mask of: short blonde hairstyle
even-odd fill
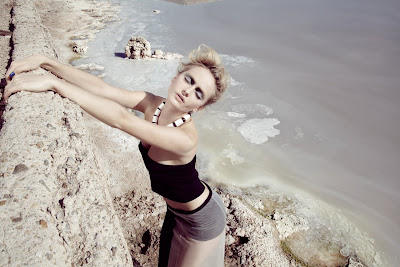
[[[215,79],[216,83],[216,91],[215,95],[206,102],[204,106],[206,106],[215,103],[219,99],[229,86],[230,78],[223,65],[220,57],[216,51],[206,45],[202,44],[196,49],[190,52],[188,61],[182,61],[179,66],[178,71],[178,75],[196,66],[205,67],[203,68],[209,69],[211,73]]]

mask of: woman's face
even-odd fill
[[[215,95],[216,89],[216,83],[215,79],[209,70],[203,67],[195,66],[186,71],[183,72],[174,77],[168,91],[168,98],[177,108],[183,112],[196,111],[202,108],[206,104],[209,99]]]

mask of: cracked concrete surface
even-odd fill
[[[82,119],[82,110],[70,101],[50,92],[39,94],[23,92],[12,95],[4,113],[4,124],[0,134],[0,196],[1,200],[0,213],[2,240],[0,244],[1,253],[0,266],[66,266],[87,264],[97,266],[127,266],[132,264],[125,240],[108,191],[105,176],[92,149],[92,141]],[[40,53],[61,60],[46,27],[42,24],[34,3],[28,0],[18,0],[13,2],[13,13],[12,22],[15,28],[13,32],[14,47],[12,58],[16,60],[32,54]]]

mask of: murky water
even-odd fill
[[[123,59],[124,46],[131,36],[144,36],[150,41],[152,48],[184,55],[204,42],[221,53],[234,82],[222,101],[208,110],[194,116],[201,132],[200,171],[204,177],[230,183],[244,185],[262,184],[317,197],[342,210],[344,214],[375,239],[375,245],[393,262],[399,262],[400,234],[399,190],[400,126],[398,119],[400,115],[400,1],[318,1],[314,0],[288,1],[255,0],[251,1],[227,0],[191,5],[180,5],[171,1],[114,1],[121,6],[120,21],[110,24],[90,45],[87,59],[75,63],[94,62],[105,67],[106,81],[118,86],[133,90],[147,90],[165,96],[168,85],[176,70],[178,60],[138,62]]]

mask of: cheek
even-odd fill
[[[175,87],[174,81],[173,83],[172,81],[168,88],[168,92],[173,92]]]

